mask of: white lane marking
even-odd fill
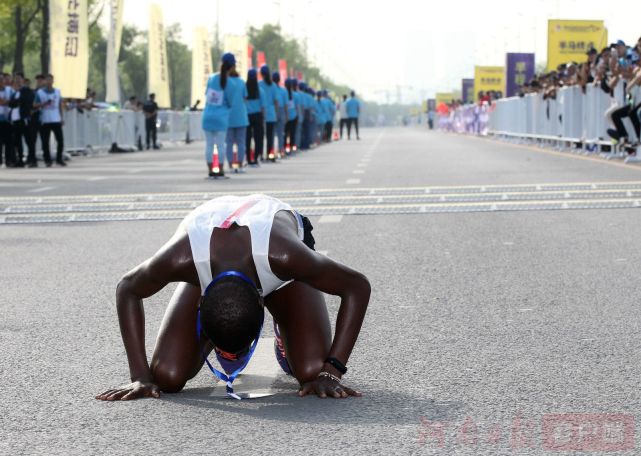
[[[47,191],[52,190],[56,187],[48,186],[50,187],[42,187],[29,190],[27,190],[27,192],[34,193],[44,192]]]
[[[360,184],[360,179],[351,178],[353,179],[348,179],[346,180],[346,184]]]
[[[503,245],[507,246],[511,246],[515,244],[514,243],[510,241],[507,241],[503,242]]]
[[[364,168],[368,166],[368,163],[360,163],[356,165],[358,166],[356,167],[363,168]]]
[[[616,261],[614,262],[625,262],[628,260],[625,258],[619,258],[614,260]]]
[[[365,171],[360,169],[357,169],[353,171],[353,174],[365,174]]]
[[[134,174],[139,173],[143,171],[143,169],[131,169],[126,172],[129,174]]]
[[[88,181],[99,181],[108,179],[108,177],[104,176],[93,176],[86,179]]]
[[[528,312],[534,310],[531,308],[523,308],[519,309],[519,312]]]
[[[340,223],[343,217],[342,215],[324,215],[320,217],[319,222],[320,223]]]

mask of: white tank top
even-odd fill
[[[302,241],[304,236],[302,221],[299,214],[292,210],[291,206],[277,199],[261,194],[255,194],[241,197],[235,196],[225,196],[213,199],[199,206],[187,216],[183,222],[187,230],[193,258],[203,294],[212,279],[210,252],[211,238],[214,228],[227,229],[234,223],[240,226],[247,226],[250,232],[253,259],[261,287],[259,291],[262,296],[266,296],[286,283],[275,275],[272,271],[268,259],[270,235],[274,217],[277,212],[284,210],[292,212],[296,217],[298,224],[298,236]]]

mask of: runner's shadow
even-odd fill
[[[311,415],[315,421],[330,424],[415,424],[422,417],[432,421],[454,421],[463,414],[464,404],[456,401],[442,401],[432,398],[410,395],[404,392],[388,390],[365,390],[362,398],[330,399],[322,399],[312,396],[301,398],[296,395],[297,385],[291,381],[284,382],[277,380],[272,386],[272,391],[276,390],[274,395],[261,398],[238,401],[219,394],[220,387],[202,387],[188,388],[175,395],[162,395],[161,399],[175,404],[238,414],[264,420],[299,422],[308,423]]]

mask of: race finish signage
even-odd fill
[[[583,62],[587,51],[593,48],[599,51],[607,45],[608,33],[602,20],[548,20],[548,52],[547,71],[552,71],[557,69],[558,65],[574,61],[577,62]]]
[[[63,97],[68,98],[79,98],[84,99],[86,95],[88,76],[88,20],[87,16],[88,0],[50,0],[51,70],[55,78],[55,86],[59,88]]]

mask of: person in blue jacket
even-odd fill
[[[263,159],[263,148],[264,132],[263,127],[265,108],[267,102],[265,93],[259,85],[257,78],[257,73],[255,69],[249,69],[247,76],[246,88],[247,96],[246,103],[249,122],[249,126],[246,130],[246,152],[249,166],[258,166],[258,158]],[[252,137],[254,141],[254,153],[250,153]]]
[[[295,137],[298,118],[298,108],[296,103],[295,92],[293,88],[294,84],[294,80],[290,78],[287,79],[285,84],[287,89],[287,122],[285,128],[286,143],[285,150],[285,156],[290,155],[292,151],[295,151]]]
[[[351,131],[351,126],[354,125],[357,140],[360,140],[359,133],[358,119],[360,114],[360,102],[356,99],[354,91],[352,89],[349,100],[345,101],[347,118],[348,118],[347,125],[348,140],[350,139]]]
[[[232,96],[233,90],[229,81],[229,75],[235,68],[235,57],[232,53],[227,53],[222,56],[221,63],[220,72],[212,75],[208,79],[205,96],[205,105],[202,116],[202,127],[206,138],[205,149],[205,157],[208,169],[209,176],[213,176],[218,175],[212,171],[213,154],[213,150],[215,146],[219,155],[219,175],[224,175],[223,165],[224,161],[225,142],[229,121],[230,108],[232,103]]]
[[[247,89],[243,80],[234,69],[230,74],[228,82],[232,91],[231,96],[232,103],[230,108],[229,123],[226,140],[227,144],[227,160],[231,169],[233,161],[233,146],[237,145],[238,161],[239,163],[238,172],[244,173],[243,164],[245,159],[246,135],[246,130],[249,123],[247,109],[245,102],[247,95]]]
[[[309,147],[311,148],[315,145],[316,123],[316,112],[315,108],[316,102],[315,93],[314,89],[308,86],[306,92],[308,96],[309,102],[309,114],[310,118],[308,135]]]
[[[274,148],[274,142],[275,128],[277,121],[277,113],[279,109],[279,104],[280,94],[277,86],[272,80],[270,70],[267,65],[263,65],[260,70],[261,78],[259,85],[265,95],[266,102],[265,111],[265,129],[267,153],[267,159],[273,162],[276,158],[276,154]]]
[[[336,109],[334,102],[330,99],[327,90],[322,90],[322,103],[326,113],[324,129],[324,138],[326,142],[331,142],[332,137],[333,121],[335,115]]]
[[[279,85],[280,79],[280,75],[278,72],[274,72],[272,76],[272,80],[275,86],[278,100],[277,120],[276,127],[276,135],[278,139],[278,154],[281,158],[285,156],[285,126],[288,120],[287,108],[288,96],[288,91]]]
[[[310,96],[308,92],[308,87],[306,83],[300,81],[299,86],[299,91],[301,95],[302,101],[303,113],[302,117],[303,121],[301,137],[301,149],[306,150],[310,149],[311,135],[311,122],[313,103],[313,97]]]

